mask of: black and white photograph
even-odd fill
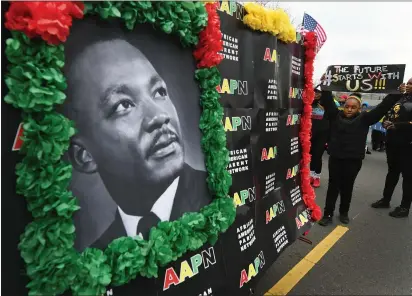
[[[103,249],[115,239],[124,236],[148,238],[150,229],[161,221],[176,220],[186,212],[196,212],[212,201],[206,183],[207,174],[200,145],[201,133],[198,126],[201,112],[199,88],[194,77],[195,63],[191,48],[183,48],[178,38],[155,30],[152,26],[138,25],[136,30],[128,31],[119,23],[88,18],[73,24],[70,36],[65,45],[66,63],[63,71],[67,79],[67,99],[59,111],[74,122],[77,133],[71,139],[69,150],[66,157],[73,167],[73,175],[70,189],[78,199],[81,208],[75,215],[76,236],[75,247],[80,251],[88,247]]]

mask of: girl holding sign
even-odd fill
[[[325,226],[331,224],[336,202],[340,193],[340,221],[345,224],[349,224],[349,219],[348,214],[352,197],[353,188],[355,180],[361,168],[363,160],[365,156],[365,143],[370,126],[379,121],[392,107],[400,98],[400,94],[390,94],[377,106],[372,110],[368,112],[361,112],[362,100],[361,95],[357,93],[351,94],[345,102],[343,110],[338,110],[333,100],[332,92],[328,91],[322,91],[321,102],[329,116],[331,133],[328,149],[330,155],[329,162],[329,181],[323,218],[319,222],[320,225]]]

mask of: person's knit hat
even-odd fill
[[[355,99],[360,103],[358,104],[362,105],[362,98],[361,94],[357,93],[353,93],[349,95],[347,99]]]
[[[317,93],[321,92],[321,80],[316,80],[313,82],[315,94],[317,91]]]
[[[322,91],[321,88],[321,84],[320,83],[318,84],[314,84],[314,89],[315,93],[320,93]]]

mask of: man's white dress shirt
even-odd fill
[[[161,221],[169,221],[173,206],[174,200],[176,193],[179,181],[179,177],[177,177],[161,196],[157,200],[154,204],[151,210]],[[127,236],[131,237],[135,237],[137,234],[137,227],[142,217],[140,216],[134,216],[124,213],[122,209],[118,207],[120,215],[127,233]],[[142,236],[140,233],[138,235]]]

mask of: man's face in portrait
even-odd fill
[[[168,94],[166,84],[144,55],[135,47],[123,40],[117,39],[109,41],[97,42],[85,48],[67,68],[68,95],[70,119],[74,120],[78,133],[72,140],[70,151],[71,160],[75,168],[85,173],[98,172],[113,199],[123,208],[138,206],[148,211],[155,200],[137,200],[141,192],[134,192],[137,201],[129,201],[130,193],[124,195],[123,192],[146,186],[157,186],[157,184],[168,184],[176,178],[183,166],[184,159],[183,144],[177,112]]]

